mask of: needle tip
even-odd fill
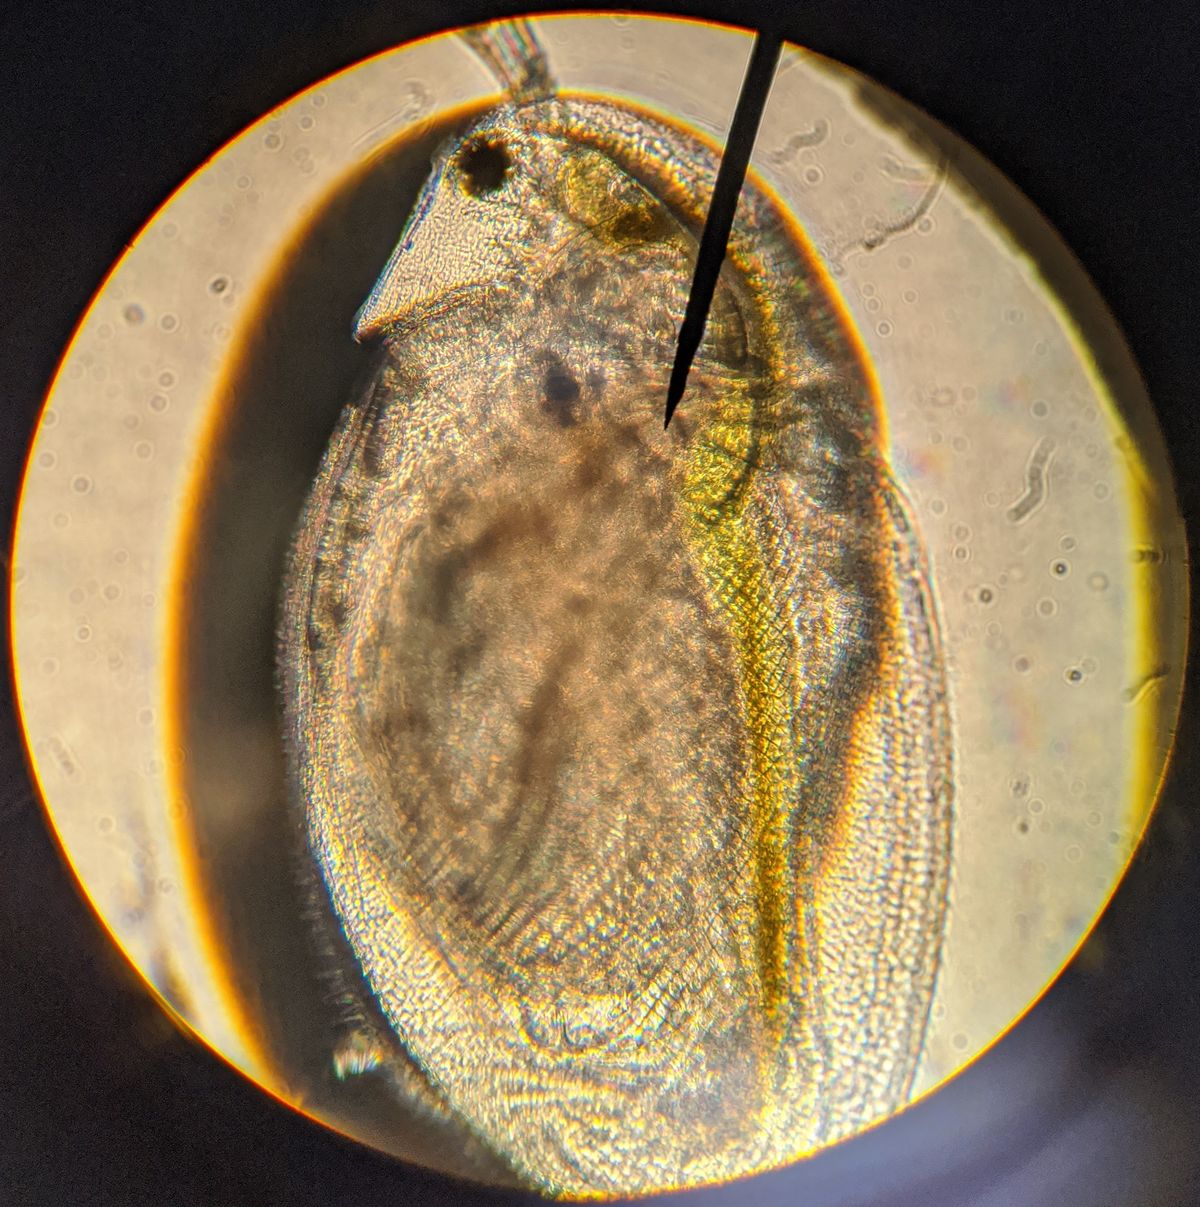
[[[664,429],[668,429],[672,417],[682,397],[686,384],[686,372],[680,373],[677,366],[668,387],[665,410]]]

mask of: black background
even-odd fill
[[[9,0],[0,16],[0,511],[10,524],[27,444],[47,385],[72,329],[110,265],[169,192],[208,156],[264,112],[329,73],[413,36],[514,11],[482,4],[351,0],[244,5],[185,0],[166,6],[120,0]],[[930,0],[810,0],[785,16],[788,36],[858,68],[917,103],[980,149],[1037,204],[1077,254],[1124,329],[1149,386],[1174,460],[1185,519],[1193,532],[1200,496],[1198,223],[1197,116],[1200,111],[1200,6],[1184,0],[1152,6],[1021,1],[944,10]],[[1093,943],[1021,1026],[948,1088],[881,1129],[784,1173],[688,1198],[697,1203],[1110,1205],[1200,1203],[1200,865],[1193,800],[1200,777],[1195,709],[1187,707],[1167,793],[1146,845]],[[0,1204],[331,1204],[502,1201],[505,1196],[453,1184],[365,1151],[283,1109],[170,1026],[108,944],[61,862],[31,787],[5,675],[0,682]],[[749,24],[762,5],[706,2],[687,7],[691,14]]]

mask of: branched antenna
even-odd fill
[[[505,92],[515,101],[526,101],[549,96],[555,91],[556,85],[543,50],[529,22],[523,17],[475,26],[463,31],[461,35],[469,47],[484,63]]]

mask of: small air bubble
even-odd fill
[[[988,587],[981,587],[978,592],[978,599],[981,604],[988,605],[992,603],[994,599],[994,593],[992,589]]]
[[[1084,675],[1083,671],[1078,667],[1072,667],[1065,670],[1064,677],[1067,682],[1074,685],[1083,681]]]
[[[1066,560],[1060,559],[1053,562],[1050,567],[1051,572],[1055,577],[1064,578],[1070,573],[1070,564]]]
[[[208,287],[211,293],[218,295],[222,294],[228,289],[230,282],[228,276],[220,275],[211,280]]]

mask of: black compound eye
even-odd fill
[[[481,135],[467,141],[459,152],[456,161],[463,190],[472,196],[484,196],[496,193],[503,187],[512,166],[512,160],[508,148],[502,140],[494,136]]]

